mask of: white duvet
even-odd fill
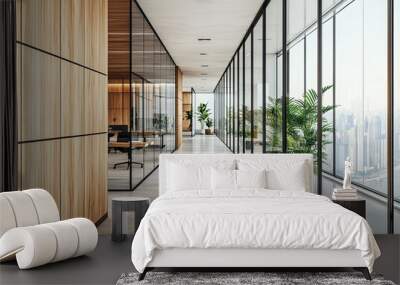
[[[152,259],[154,250],[169,248],[269,248],[278,249],[282,248],[297,249],[359,249],[367,267],[372,271],[374,260],[381,254],[367,222],[360,216],[333,203],[326,197],[304,192],[294,191],[276,191],[261,189],[247,189],[249,190],[208,192],[194,191],[171,192],[161,196],[153,202],[145,216],[141,222],[132,244],[132,262],[140,273]]]

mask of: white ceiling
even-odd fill
[[[141,7],[176,63],[181,69],[184,76],[183,81],[184,89],[189,90],[192,86],[197,93],[212,92],[217,83],[260,7],[264,0],[137,0]],[[210,42],[200,42],[197,38],[211,38]],[[202,65],[209,65],[203,68]],[[205,53],[208,55],[199,55]]]

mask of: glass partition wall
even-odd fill
[[[393,63],[393,100],[394,104],[393,109],[394,115],[393,113],[394,126],[393,138],[394,149],[393,154],[394,159],[393,164],[393,185],[394,191],[393,195],[395,201],[400,201],[400,5],[399,1],[392,1],[393,17],[393,47],[392,51]],[[400,235],[400,215],[397,211],[394,216],[394,232]]]
[[[296,153],[313,153],[315,160],[315,175],[339,184],[344,174],[344,162],[348,156],[353,162],[353,184],[365,195],[374,196],[379,205],[367,201],[367,207],[380,207],[379,214],[369,215],[376,232],[399,232],[400,180],[400,127],[399,91],[400,11],[397,1],[351,0],[271,0],[264,3],[231,60],[215,89],[216,118],[217,136],[235,153],[285,152]],[[233,119],[228,121],[230,102],[236,103]],[[236,144],[232,144],[228,135],[232,128],[231,121],[234,123],[233,134]],[[317,186],[319,194],[331,195],[323,192],[322,183]]]
[[[120,43],[127,42],[129,47],[126,52],[129,56],[118,62],[119,66],[126,66],[125,70],[119,67],[118,72],[111,72],[113,79],[109,79],[109,149],[108,178],[109,190],[134,190],[158,165],[160,153],[169,153],[175,151],[175,64],[135,1],[131,1],[130,19],[125,20],[130,23],[129,33],[121,40],[122,33],[118,33]],[[113,61],[115,57],[111,57],[109,61]],[[110,39],[116,36],[111,35]]]

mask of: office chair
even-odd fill
[[[139,165],[142,169],[144,166],[144,164],[140,162],[138,162],[132,161],[132,149],[129,148],[129,146],[127,147],[121,147],[115,148],[118,150],[123,153],[127,153],[128,155],[128,160],[123,162],[116,163],[113,168],[116,169],[116,167],[120,165],[127,164],[129,170],[130,164],[134,164]],[[117,142],[128,142],[131,140],[131,136],[130,132],[120,131],[122,132],[117,133]],[[143,149],[141,148],[135,148],[138,149]]]

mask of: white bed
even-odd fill
[[[312,157],[308,155],[289,154],[235,155],[206,155],[172,154],[160,156],[160,197],[153,202],[141,223],[132,243],[132,262],[143,278],[148,269],[158,267],[235,267],[239,268],[272,267],[351,267],[364,269],[363,273],[368,278],[374,262],[380,253],[367,222],[359,216],[333,203],[326,197],[312,194]],[[265,176],[269,184],[262,188],[255,182],[263,169],[269,174]],[[232,173],[237,173],[236,185],[233,189],[229,178]],[[195,177],[190,176],[190,170],[199,169]],[[235,169],[242,172],[242,182],[239,181],[239,173]],[[238,184],[253,187],[244,187],[238,188]],[[207,177],[214,182],[206,181]]]

